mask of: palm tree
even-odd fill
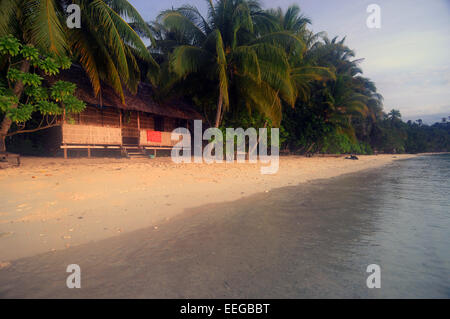
[[[292,5],[285,10],[287,11],[283,11],[279,6],[277,9],[269,9],[268,13],[273,16],[276,22],[276,28],[279,30],[291,31],[296,33],[300,35],[306,31],[307,25],[311,24],[311,20],[307,17],[301,13],[300,7],[297,5]]]
[[[392,109],[387,115],[388,115],[388,119],[392,121],[393,122],[400,120],[401,116],[401,114],[399,110]]]
[[[255,109],[269,118],[275,123],[279,123],[281,119],[281,100],[285,101],[292,106],[295,101],[295,90],[290,78],[290,67],[288,59],[288,54],[302,49],[302,42],[296,35],[288,31],[273,31],[274,20],[268,13],[263,11],[257,1],[239,0],[219,0],[214,3],[208,0],[209,8],[208,18],[203,17],[196,8],[188,5],[175,9],[162,12],[158,19],[172,35],[182,35],[181,39],[189,42],[182,45],[177,45],[170,54],[170,70],[181,80],[196,74],[201,75],[217,84],[217,105],[214,126],[219,127],[224,114],[232,104],[236,107],[245,107],[249,109]]]
[[[151,56],[141,39],[130,25],[131,24],[147,37],[151,38],[151,32],[147,25],[134,7],[127,0],[76,0],[72,1],[58,0],[31,0],[27,1],[9,0],[1,0],[0,21],[0,36],[11,33],[20,38],[23,42],[34,45],[43,52],[53,53],[57,55],[73,55],[77,61],[82,65],[91,81],[96,96],[101,92],[101,80],[112,86],[118,95],[123,99],[123,85],[135,92],[141,75],[137,65],[138,59],[145,61],[151,66],[151,70],[156,72],[158,66]],[[65,22],[65,10],[70,2],[80,6],[82,24],[80,29],[69,29]],[[129,20],[130,24],[126,22],[124,18]]]
[[[134,7],[127,0],[76,0],[72,1],[60,0],[30,0],[26,1],[12,0],[0,0],[0,36],[12,34],[19,38],[23,43],[35,46],[42,52],[53,54],[55,57],[69,55],[82,65],[90,80],[96,96],[100,95],[101,104],[101,80],[111,86],[124,102],[124,86],[135,93],[141,77],[137,61],[143,61],[148,65],[152,75],[157,73],[158,67],[139,36],[123,18],[127,18],[133,26],[148,37],[152,37],[150,30]],[[70,3],[74,3],[80,6],[82,25],[80,29],[69,29],[65,22],[65,10]],[[5,115],[0,127],[0,135],[5,136],[12,123]],[[24,87],[19,81],[14,89],[16,96],[20,99]],[[25,60],[19,68],[24,72],[28,72],[30,65]]]
[[[336,75],[335,79],[330,79],[323,88],[317,88],[317,93],[319,100],[319,105],[322,105],[325,119],[341,132],[345,134],[354,140],[356,139],[354,121],[358,119],[363,121],[369,118],[372,125],[381,114],[382,104],[382,96],[377,93],[375,85],[369,80],[361,76],[362,71],[359,66],[361,59],[354,59],[355,53],[344,44],[345,38],[340,40],[336,37],[330,40],[326,35],[324,36],[319,34],[316,41],[310,41],[309,49],[305,55],[306,59],[311,63],[325,67],[334,71]]]
[[[296,97],[305,102],[309,99],[310,95],[311,84],[320,81],[334,80],[336,77],[334,72],[331,68],[320,66],[310,59],[309,52],[314,44],[322,34],[314,34],[306,28],[312,21],[301,13],[300,8],[296,5],[292,5],[284,12],[280,7],[276,10],[269,10],[269,13],[272,14],[277,22],[278,30],[288,31],[293,33],[302,40],[304,45],[300,52],[293,51],[288,57],[291,69],[290,76],[292,82],[295,89]]]

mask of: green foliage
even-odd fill
[[[41,85],[43,78],[37,74],[33,73],[21,72],[19,70],[19,77],[14,81],[20,81],[25,85],[32,86],[36,86],[36,87]]]
[[[56,74],[59,68],[65,69],[70,67],[70,61],[63,57],[70,52],[76,60],[85,70],[91,82],[96,96],[101,92],[101,81],[111,86],[124,101],[124,89],[128,88],[132,92],[136,92],[138,83],[141,79],[141,68],[152,79],[156,78],[159,71],[159,66],[154,60],[139,34],[154,41],[148,25],[133,6],[127,0],[78,0],[73,2],[81,7],[81,28],[68,29],[66,22],[67,14],[65,10],[72,1],[50,0],[2,0],[0,14],[0,37],[9,36],[0,42],[0,54],[14,56],[19,54],[21,46],[11,33],[17,38],[26,39],[28,45],[22,46],[22,56],[30,61],[33,66],[37,66],[47,74],[52,75]],[[47,60],[38,59],[31,45],[47,56]]]
[[[281,120],[282,101],[294,106],[297,95],[295,86],[305,86],[317,79],[315,68],[310,68],[309,77],[291,77],[291,67],[288,59],[294,55],[300,55],[305,46],[303,39],[292,31],[278,30],[273,22],[268,23],[269,14],[263,11],[257,1],[248,1],[244,0],[228,1],[219,0],[210,3],[211,7],[208,17],[203,17],[195,7],[183,6],[177,9],[163,11],[154,25],[158,35],[156,49],[164,54],[160,58],[169,65],[164,70],[168,76],[161,77],[176,79],[164,82],[173,87],[178,80],[184,86],[196,85],[194,81],[203,77],[203,82],[209,82],[207,91],[203,85],[192,89],[195,96],[207,95],[218,104],[205,107],[204,112],[212,115],[210,119],[228,117],[227,113],[236,114],[241,110],[251,110],[253,114],[259,113],[278,125]],[[223,104],[223,110],[219,109]]]
[[[371,154],[373,150],[379,152],[416,152],[449,150],[449,123],[441,123],[428,126],[421,123],[404,123],[398,110],[382,113],[383,99],[370,79],[364,78],[354,51],[345,45],[345,38],[328,38],[322,33],[314,34],[308,28],[311,22],[295,5],[288,8],[263,10],[258,0],[212,0],[207,2],[209,8],[207,17],[202,16],[197,8],[189,5],[161,12],[157,20],[148,25],[127,0],[77,0],[82,12],[82,28],[68,30],[63,20],[65,15],[63,2],[55,0],[43,1],[38,0],[22,1],[3,1],[0,13],[0,54],[2,65],[0,83],[0,113],[9,117],[16,123],[25,123],[37,113],[45,117],[61,115],[65,109],[69,122],[73,113],[81,112],[86,105],[74,96],[75,84],[59,81],[49,86],[43,85],[42,73],[55,76],[62,69],[68,69],[72,61],[65,54],[70,51],[87,73],[96,95],[101,91],[101,81],[107,82],[124,101],[124,87],[135,93],[143,74],[159,88],[155,92],[159,99],[170,93],[190,97],[213,127],[217,115],[223,127],[280,127],[282,148],[298,153],[348,153]],[[19,82],[24,85],[23,94],[14,95],[14,86]],[[150,38],[153,45],[148,50],[138,35]],[[23,60],[32,66],[32,71],[23,72]],[[25,46],[10,33],[28,41]]]
[[[53,85],[50,90],[50,96],[57,102],[61,101],[65,101],[68,97],[73,95],[75,91],[76,87],[76,85],[70,82],[63,81],[59,80],[54,84]]]
[[[68,69],[71,67],[72,63],[71,59],[67,56],[63,55],[57,55],[52,57],[54,59],[57,66],[62,69]]]
[[[54,75],[58,73],[59,73],[59,69],[60,67],[53,58],[49,57],[44,58],[46,59],[41,59],[38,64],[39,68],[49,75]]]
[[[18,39],[11,35],[6,35],[8,36],[1,37],[0,40],[0,54],[3,55],[9,55],[14,57],[15,56],[20,52],[21,45]]]
[[[74,114],[83,111],[85,107],[85,103],[74,96],[76,85],[70,82],[59,81],[48,87],[43,84],[43,78],[34,70],[26,72],[21,71],[18,67],[28,63],[35,65],[37,69],[49,75],[54,75],[58,73],[60,68],[66,68],[70,67],[70,60],[66,57],[55,58],[41,54],[38,50],[31,46],[22,46],[18,40],[10,36],[0,37],[0,46],[7,49],[1,49],[2,54],[0,56],[7,56],[14,58],[13,67],[9,66],[5,75],[6,81],[0,82],[0,113],[11,119],[13,123],[25,123],[30,120],[35,112],[45,117],[61,115],[65,109],[68,114]],[[16,84],[23,84],[23,91],[20,90],[15,94],[13,89]]]
[[[373,154],[372,149],[369,144],[357,141],[352,140],[348,135],[340,133],[334,131],[334,132],[324,137],[322,143],[322,147],[320,152],[324,153],[341,154],[359,154],[368,155]]]
[[[46,100],[41,100],[35,103],[36,110],[40,112],[43,115],[58,115],[62,114],[63,109],[57,104],[53,102]]]
[[[37,101],[47,100],[49,96],[48,97],[48,93],[47,88],[40,86],[29,86],[25,87],[24,93],[34,101],[39,102]]]
[[[12,82],[16,82],[21,81],[24,85],[35,86],[35,87],[41,85],[42,81],[42,77],[41,77],[37,74],[33,73],[23,72],[15,68],[10,68],[6,76],[7,79]]]
[[[7,73],[6,78],[11,81],[16,81],[21,80],[21,78],[23,75],[23,73],[19,70],[15,68],[10,68]]]
[[[63,102],[65,108],[67,112],[74,114],[76,114],[82,112],[85,108],[86,107],[85,103],[74,96],[72,95],[67,95],[69,96],[65,96]]]
[[[20,52],[22,56],[22,57],[31,62],[33,66],[37,66],[37,64],[39,60],[39,52],[34,46],[30,45],[26,45],[24,46],[23,46]]]
[[[23,104],[19,103],[18,107],[14,108],[8,108],[6,112],[6,116],[10,118],[13,122],[19,123],[23,123],[31,119],[32,114],[34,110],[34,105],[30,104]]]
[[[371,137],[371,142],[378,151],[390,153],[401,153],[405,152],[409,153],[432,152],[446,152],[450,151],[450,123],[446,122],[436,123],[432,125],[425,125],[419,120],[414,123],[410,121],[406,123],[401,120],[401,116],[398,111],[394,110],[386,114],[385,118],[378,122]]]
[[[16,96],[0,93],[0,111],[1,113],[5,113],[9,110],[11,106],[18,103],[18,100]]]

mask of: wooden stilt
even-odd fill
[[[68,157],[68,149],[66,148],[64,148],[64,159],[67,159]]]
[[[156,148],[155,150],[154,148],[154,156],[156,159],[157,152]]]
[[[91,158],[91,148],[88,147],[87,152],[88,150],[88,158]]]
[[[123,129],[122,116],[122,112],[119,108],[119,121],[121,122],[119,122],[121,133],[121,147],[123,144]]]

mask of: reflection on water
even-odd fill
[[[450,155],[445,155],[422,157],[398,163],[394,169],[385,169],[383,175],[378,175],[373,184],[372,190],[378,203],[371,211],[378,217],[373,225],[374,233],[366,239],[371,243],[376,245],[375,249],[369,251],[366,258],[377,258],[383,268],[383,281],[387,296],[412,297],[450,297]],[[383,297],[383,288],[379,293]]]
[[[395,163],[389,167],[365,173],[337,178],[332,182],[318,182],[296,188],[282,190],[270,196],[271,206],[266,208],[277,212],[266,222],[275,225],[284,218],[278,230],[282,235],[279,243],[280,261],[292,263],[276,270],[293,273],[289,278],[298,291],[281,289],[279,296],[294,297],[379,297],[383,298],[398,297],[450,297],[450,155],[422,157]],[[367,266],[374,263],[381,266],[381,289],[367,289],[365,281],[368,275],[365,271]],[[277,297],[275,285],[272,296]],[[308,191],[305,198],[305,187]]]
[[[236,291],[221,295],[228,297],[254,297],[287,298],[310,297],[389,298],[449,298],[450,293],[450,155],[423,157],[397,162],[385,168],[278,190],[217,207],[225,216],[218,226],[213,227],[213,222],[203,223],[203,228],[192,224],[192,230],[201,231],[208,239],[208,249],[220,248],[216,259],[205,263],[204,268],[209,269],[211,264],[220,265],[231,287],[237,287]],[[367,276],[366,269],[369,264],[378,264],[381,268],[381,289],[368,289],[366,285]],[[180,232],[180,237],[187,242],[192,241],[193,236]],[[217,284],[213,281],[205,284]]]
[[[170,248],[173,254],[191,261],[185,264],[187,272],[200,272],[205,275],[189,295],[201,297],[301,298],[329,297],[368,298],[450,298],[450,155],[421,157],[397,162],[385,168],[277,190],[238,201],[204,208],[204,214],[200,213],[185,221],[176,236],[176,244]],[[366,285],[367,276],[366,269],[369,264],[378,264],[381,268],[381,289],[368,289]],[[201,217],[218,215],[222,217],[204,221]],[[194,261],[199,265],[190,267]]]
[[[438,155],[399,161],[385,168],[276,190],[250,197],[231,203],[216,204],[194,209],[180,217],[161,225],[157,230],[145,229],[102,241],[17,261],[11,267],[0,272],[0,297],[62,297],[67,298],[84,297],[205,298],[328,298],[336,297],[359,298],[450,298],[450,155]],[[66,273],[62,270],[75,261],[83,267],[83,289],[69,289],[65,287]],[[381,265],[381,289],[368,289],[366,267],[371,264]]]

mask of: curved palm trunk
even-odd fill
[[[6,150],[5,138],[11,126],[12,122],[10,118],[5,115],[5,116],[1,123],[0,130],[0,152],[5,152]],[[20,81],[19,81],[15,84],[13,92],[15,96],[20,100],[24,88],[24,84]],[[28,72],[30,68],[30,64],[29,61],[23,61],[20,68],[20,71],[24,72]],[[18,104],[17,103],[13,105],[12,104],[11,108],[17,108]]]
[[[217,128],[220,126],[222,112],[223,100],[223,93],[221,89],[220,91],[218,101],[216,116],[215,125],[214,127]]]

